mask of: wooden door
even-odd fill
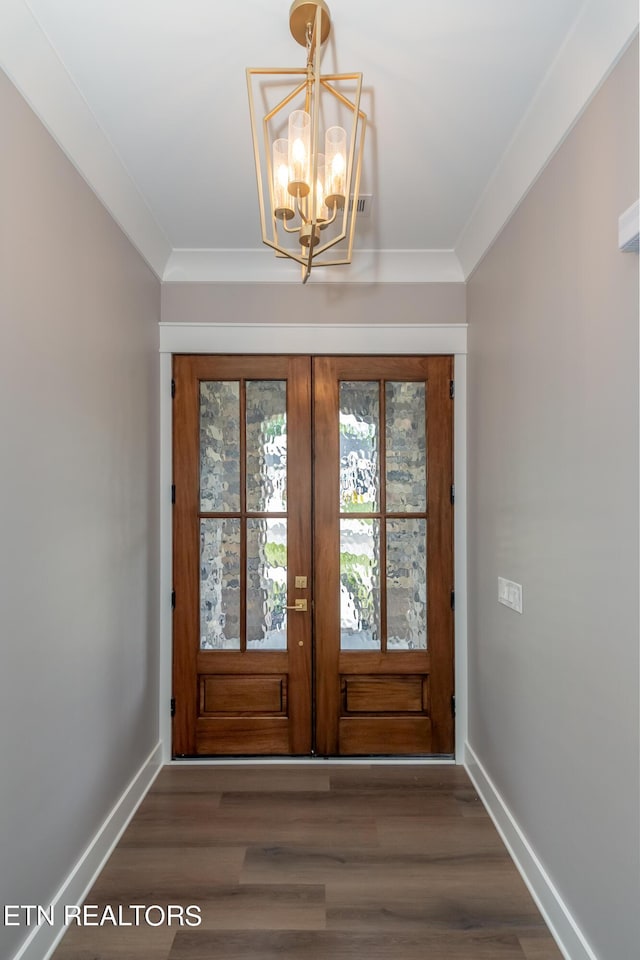
[[[305,357],[235,357],[175,356],[175,381],[173,446],[174,508],[174,687],[173,752],[175,756],[217,755],[306,754],[311,753],[311,544],[310,359]],[[307,612],[289,609],[299,599]]]
[[[453,754],[452,447],[451,358],[175,356],[174,361],[174,699],[173,755],[177,756],[232,755],[444,755]],[[300,600],[307,610],[291,610]]]
[[[314,486],[316,702],[316,750],[323,755],[452,754],[454,750],[453,721],[453,551],[451,358],[320,357],[314,360]]]

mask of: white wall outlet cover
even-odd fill
[[[504,578],[498,576],[498,601],[504,605],[517,612],[522,614],[522,585]]]

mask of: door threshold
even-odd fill
[[[173,766],[251,766],[258,765],[299,766],[310,765],[363,765],[367,766],[380,765],[394,766],[439,765],[456,765],[455,757],[446,756],[440,757],[365,757],[291,757],[283,756],[281,757],[244,757],[222,758],[215,757],[193,758],[172,758],[167,764]]]

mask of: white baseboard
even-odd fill
[[[465,767],[476,789],[495,825],[557,944],[566,960],[599,960],[590,946],[526,837],[478,758],[469,744],[465,743]]]
[[[156,777],[162,765],[162,746],[158,743],[121,796],[61,886],[51,903],[54,908],[55,923],[51,926],[45,924],[35,927],[14,956],[13,960],[49,960],[67,928],[62,921],[65,905],[81,904]]]

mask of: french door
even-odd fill
[[[173,756],[268,755],[444,755],[453,754],[453,558],[451,357],[176,356],[173,443],[174,503]]]

